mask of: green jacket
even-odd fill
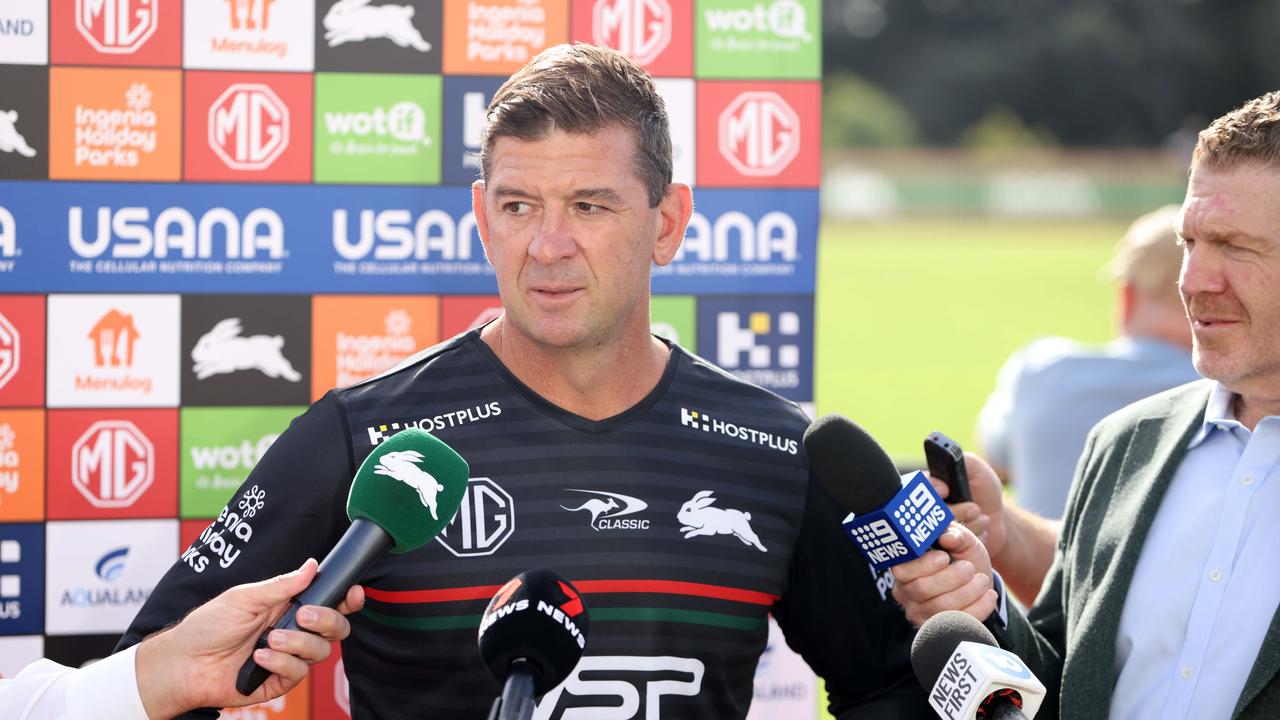
[[[1115,681],[1115,643],[1124,603],[1143,546],[1162,499],[1192,437],[1201,426],[1212,382],[1198,381],[1132,404],[1100,422],[1090,433],[1076,473],[1054,562],[1035,605],[1026,616],[1010,605],[1009,634],[1018,652],[1049,690],[1039,717],[1090,720],[1107,717]],[[1232,716],[1244,720],[1280,718],[1280,612],[1274,617]]]

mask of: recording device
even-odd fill
[[[834,414],[821,417],[806,430],[802,441],[817,479],[842,508],[852,514],[841,525],[876,573],[921,556],[936,542],[954,517],[923,474],[918,471],[903,478],[881,446],[862,428],[847,418]],[[997,613],[993,613],[985,623],[1004,648],[1011,646]]]
[[[267,648],[267,636],[271,629],[297,629],[296,612],[303,604],[334,608],[342,601],[348,588],[359,580],[385,552],[404,553],[422,546],[434,537],[452,520],[460,505],[467,487],[469,472],[467,462],[445,443],[419,428],[407,428],[384,441],[363,461],[352,482],[347,503],[347,514],[352,523],[343,536],[320,564],[313,583],[295,598],[280,619],[263,633],[254,648]],[[238,673],[236,687],[241,694],[251,695],[272,673],[258,665],[251,654]]]
[[[973,501],[962,449],[958,443],[936,429],[924,440],[923,445],[929,474],[945,483],[949,489],[948,502],[953,503],[968,502]]]
[[[495,678],[504,685],[503,694],[494,701],[488,720],[529,720],[534,710],[534,699],[563,682],[575,668],[584,651],[589,627],[589,614],[580,594],[571,582],[549,569],[535,569],[524,572],[507,582],[495,595],[482,615],[478,637],[479,651],[484,662]]]
[[[938,715],[949,720],[1029,720],[1035,717],[1047,690],[1017,655],[997,647],[994,637],[975,619],[962,611],[944,611],[922,624],[912,645],[911,662],[918,680],[928,691],[928,702]]]

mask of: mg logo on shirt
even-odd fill
[[[130,507],[151,485],[154,478],[155,451],[151,441],[130,421],[100,421],[95,423],[81,436],[72,448],[72,484],[94,507],[103,508]]]
[[[289,145],[289,109],[268,85],[253,83],[237,83],[227,88],[210,107],[208,121],[208,141],[215,154],[229,167],[236,170],[261,170],[269,167]]]
[[[502,546],[514,532],[515,526],[514,502],[510,495],[491,478],[470,478],[460,507],[454,518],[437,537],[437,541],[457,557],[487,556],[492,554]]]
[[[746,176],[765,177],[778,175],[796,158],[800,148],[800,119],[792,107],[777,93],[762,91],[749,91],[741,94],[721,113],[719,120],[719,145],[721,153],[738,172]]]
[[[131,54],[144,44],[157,29],[157,3],[153,0],[75,0],[75,22],[77,30],[99,52],[113,54]]]
[[[598,0],[593,9],[592,25],[593,43],[614,48],[643,65],[651,63],[670,43],[672,35],[672,10],[667,0]]]

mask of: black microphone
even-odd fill
[[[858,517],[886,512],[904,492],[902,480],[893,462],[881,446],[862,428],[844,416],[831,414],[821,417],[807,428],[802,440],[812,468],[819,481],[840,507]],[[848,527],[867,560],[878,570],[923,555],[924,548],[917,549],[909,543],[895,542],[895,529],[892,523],[874,522],[868,526]],[[917,505],[923,503],[936,508],[945,506],[930,484],[916,478],[910,493]],[[997,609],[984,623],[1001,645],[1008,650],[1012,645],[1000,621]]]
[[[572,673],[584,651],[589,627],[589,616],[581,595],[571,582],[550,569],[534,569],[522,573],[505,584],[495,595],[484,612],[480,623],[478,641],[481,656],[492,675],[505,686],[502,695],[496,699],[488,720],[530,720],[534,710],[534,700],[561,683]]]
[[[469,469],[467,464],[452,448],[428,433],[416,428],[409,428],[394,435],[376,447],[361,465],[352,483],[347,503],[347,513],[353,524],[320,564],[315,579],[292,603],[272,627],[279,629],[297,629],[296,612],[303,604],[336,608],[345,596],[348,588],[362,577],[375,562],[387,552],[402,553],[424,545],[449,524],[459,508],[468,483]],[[272,673],[259,666],[251,654],[237,674],[236,687],[242,695],[252,695]],[[266,648],[269,627],[257,641],[255,648]]]
[[[1016,654],[996,647],[994,638],[981,623],[966,613],[959,611],[945,611],[931,618],[921,626],[912,645],[911,662],[918,681],[928,692],[929,703],[938,715],[949,720],[1028,720],[1035,717],[1046,693],[1045,688]]]

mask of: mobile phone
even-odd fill
[[[935,430],[923,442],[928,470],[930,475],[946,483],[949,489],[948,504],[972,501],[966,467],[964,463],[963,451],[959,444],[944,434]]]

